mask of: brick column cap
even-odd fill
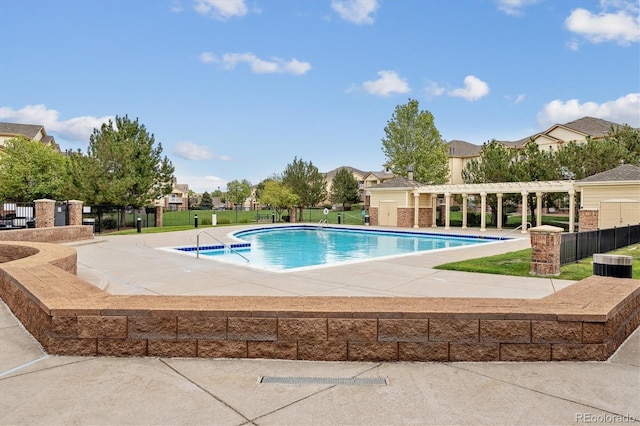
[[[37,199],[39,200],[34,200],[34,202],[47,203],[56,203],[56,201],[55,200],[47,199]]]
[[[68,200],[67,203],[70,204],[83,204],[83,201],[77,200]]]
[[[532,228],[529,229],[530,232],[538,232],[557,233],[561,233],[565,230],[563,228],[554,226],[546,225],[543,225]]]

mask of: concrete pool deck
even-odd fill
[[[4,305],[0,304],[0,424],[213,424],[236,425],[307,424],[311,425],[511,424],[633,423],[640,419],[640,330],[635,330],[605,362],[397,362],[369,361],[362,362],[184,358],[174,355],[135,357],[60,356],[47,354]],[[109,310],[137,297],[165,300],[158,292],[176,290],[162,285],[166,278],[186,284],[181,290],[198,293],[213,275],[227,287],[244,282],[271,290],[271,283],[291,274],[269,274],[256,284],[263,272],[169,254],[156,258],[156,247],[193,244],[173,240],[179,233],[100,238],[91,244],[73,244],[78,251],[78,269],[86,268],[82,274],[122,292],[111,305],[95,305],[88,299],[60,299],[52,293],[40,293],[40,302],[51,304],[52,337],[65,339],[74,328],[65,319],[64,312],[81,301],[77,327],[94,319],[93,306]],[[344,291],[359,291],[359,300],[378,300],[380,288],[344,288],[345,283],[354,285],[354,273],[368,274],[364,264],[372,268],[368,281],[392,280],[396,288],[408,284],[411,278],[427,287],[433,275],[442,273],[435,282],[463,289],[470,281],[498,294],[515,290],[530,296],[535,293],[524,285],[495,287],[499,277],[470,274],[446,276],[451,272],[432,270],[433,265],[464,257],[486,256],[490,252],[472,253],[453,250],[439,253],[437,258],[410,259],[416,256],[344,266],[340,271],[317,270],[301,272],[304,279],[335,283]],[[385,379],[383,385],[305,383],[273,384],[259,383],[264,375],[278,378]],[[26,271],[32,267],[32,286],[45,271],[69,281],[69,275],[25,258],[14,263],[25,266],[5,268],[15,276],[27,278]],[[566,351],[574,338],[599,339],[593,334],[573,335],[576,324],[586,333],[588,324],[565,318],[568,328],[560,330],[562,343],[534,344],[536,348],[552,346]],[[515,326],[528,322],[532,338],[549,332],[550,319],[535,309],[530,320],[507,321]],[[442,320],[436,315],[429,332],[441,333],[440,324],[461,325],[465,320]],[[539,282],[556,290],[560,283],[537,278],[525,278],[537,293]],[[513,243],[512,249],[525,248],[528,238]],[[568,305],[557,308],[566,315],[574,311]],[[174,315],[172,306],[159,305],[159,309],[170,309],[164,315]],[[480,327],[497,321],[479,319]],[[291,326],[292,318],[284,317],[281,324]],[[379,318],[381,326],[397,320]],[[591,312],[608,312],[609,308],[594,308]],[[328,319],[329,325],[349,319]],[[129,321],[138,319],[122,311],[114,315],[129,315]],[[497,307],[501,299],[486,300]],[[401,274],[405,268],[411,272],[410,278]],[[492,245],[490,250],[498,250],[507,246]],[[390,270],[374,268],[380,262]],[[8,293],[11,302],[20,294]],[[607,332],[612,319],[602,325]],[[183,234],[195,239],[193,230]],[[354,318],[353,323],[372,321]],[[90,330],[77,328],[78,335]],[[409,296],[404,303],[419,299]],[[312,323],[318,318],[301,318]],[[100,269],[90,269],[93,261]],[[135,275],[123,275],[129,269]]]
[[[275,296],[372,296],[439,297],[518,298],[532,299],[544,297],[570,285],[574,282],[554,278],[514,277],[504,280],[495,275],[436,270],[435,266],[449,262],[503,253],[530,247],[529,234],[509,233],[509,241],[389,258],[380,258],[365,262],[291,272],[269,272],[242,265],[234,265],[203,257],[197,260],[193,254],[171,253],[158,248],[181,246],[195,246],[197,234],[204,229],[194,229],[189,231],[153,234],[139,234],[127,236],[97,236],[96,240],[71,244],[78,252],[78,276],[111,294],[129,295],[136,294],[158,295]],[[500,237],[508,231],[489,231],[481,233],[476,229],[446,231],[439,228],[419,231],[458,235],[480,235]],[[227,243],[232,242],[228,234],[251,226],[204,228],[206,232]],[[204,232],[201,236],[201,244],[216,243]]]

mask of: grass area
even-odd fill
[[[212,214],[216,215],[217,226],[228,226],[240,224],[272,223],[272,210],[244,211],[240,210],[236,211],[231,210],[206,211],[202,210],[192,210],[188,211],[169,211],[163,213],[163,227],[142,227],[142,234],[171,232],[194,229],[196,214],[198,218],[198,228],[210,228],[212,223]],[[337,224],[358,225],[363,225],[363,218],[359,209],[347,211],[336,211],[330,210],[325,217],[323,209],[305,209],[303,213],[303,221],[297,223],[311,223],[316,224],[326,218],[329,224]],[[102,235],[128,235],[137,233],[132,217],[126,222],[130,225],[125,229],[115,230],[103,230]],[[286,223],[281,220],[279,223]]]
[[[483,273],[529,277],[531,254],[531,249],[527,249],[514,252],[488,257],[450,263],[437,266],[436,269]],[[580,280],[593,275],[592,257],[583,259],[578,262],[562,266],[560,276],[555,278],[566,280]],[[640,279],[640,244],[635,244],[630,246],[613,251],[611,254],[616,254],[632,256],[633,260],[633,279]]]

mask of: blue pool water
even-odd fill
[[[277,271],[289,271],[295,269],[308,267],[329,266],[350,262],[362,261],[381,257],[405,255],[414,253],[495,242],[497,239],[489,237],[468,237],[410,232],[310,226],[301,225],[282,227],[253,229],[237,232],[232,236],[242,241],[232,245],[233,251],[225,250],[223,246],[200,246],[200,257],[209,256],[217,260]],[[194,252],[196,247],[183,247],[176,250]]]

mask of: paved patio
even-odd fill
[[[552,278],[510,277],[507,281],[495,275],[435,270],[434,266],[452,261],[492,255],[531,247],[528,234],[512,233],[509,241],[438,251],[400,257],[376,259],[360,263],[294,272],[269,272],[245,266],[233,265],[206,258],[196,259],[194,255],[171,253],[158,248],[196,245],[196,237],[201,228],[188,231],[156,234],[139,234],[128,236],[99,236],[89,244],[83,243],[71,244],[78,250],[78,276],[102,289],[114,294],[195,295],[316,296],[364,296],[540,298],[566,287],[574,282]],[[234,241],[227,235],[248,226],[206,228],[206,232],[225,242]],[[475,235],[504,236],[508,231],[480,232],[476,229],[446,231],[438,228],[433,230],[420,230],[428,232]],[[202,244],[216,242],[202,233]]]

